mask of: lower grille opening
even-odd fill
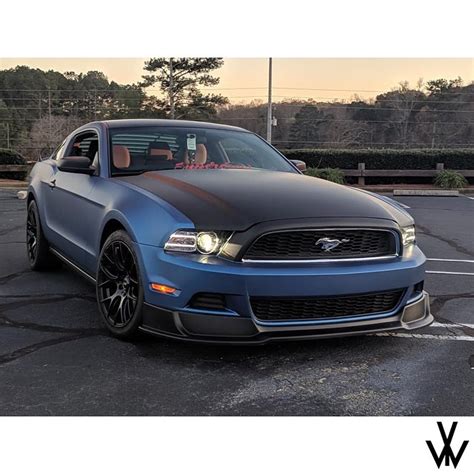
[[[424,281],[421,281],[414,285],[414,292],[421,293],[423,291],[424,287]]]
[[[199,309],[220,310],[225,310],[226,306],[225,295],[221,294],[213,293],[196,293],[190,301],[189,306],[193,308]]]
[[[398,305],[406,289],[398,289],[384,292],[334,296],[326,297],[286,298],[268,297],[251,297],[250,301],[253,312],[257,319],[264,321],[303,320],[311,320],[368,315],[393,311]]]

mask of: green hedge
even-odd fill
[[[308,167],[326,168],[357,169],[359,163],[365,163],[367,169],[435,169],[437,163],[444,163],[446,169],[474,169],[474,149],[426,149],[412,150],[378,149],[299,149],[285,150],[280,151],[289,159],[295,159],[305,161]]]
[[[306,175],[316,177],[330,181],[339,184],[345,184],[345,177],[343,171],[339,169],[327,168],[308,168],[305,172]]]
[[[10,165],[8,164],[16,165],[26,165],[27,163],[26,159],[18,153],[13,151],[4,149],[0,149],[0,165]],[[25,180],[28,172],[0,172],[0,179],[8,179]]]

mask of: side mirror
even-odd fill
[[[58,161],[58,165],[57,166],[60,171],[75,173],[92,175],[96,170],[90,166],[91,162],[89,158],[85,157],[73,156],[71,157],[66,157]]]
[[[301,172],[305,172],[307,169],[306,163],[304,161],[298,160],[290,160]]]

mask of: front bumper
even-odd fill
[[[431,323],[433,319],[429,311],[428,295],[420,290],[424,277],[425,256],[417,246],[406,248],[402,256],[386,261],[364,262],[338,262],[311,264],[270,264],[237,262],[215,257],[188,255],[179,256],[166,253],[162,248],[136,244],[143,280],[145,301],[142,329],[148,332],[178,338],[212,342],[263,343],[272,340],[302,339],[339,336],[400,329],[415,329]],[[255,317],[251,304],[251,297],[294,298],[337,296],[382,292],[403,288],[403,296],[397,305],[390,312],[320,320],[262,321]],[[192,307],[192,297],[200,292],[226,295],[226,310],[214,311]],[[149,287],[152,281],[179,289],[172,295],[160,294]]]
[[[349,320],[328,324],[312,324],[285,326],[263,326],[251,318],[231,317],[207,313],[186,311],[187,312],[174,311],[146,304],[144,304],[142,330],[149,333],[179,339],[211,343],[252,344],[261,344],[272,342],[290,340],[301,340],[369,334],[384,331],[419,329],[432,323],[433,317],[430,312],[429,295],[424,291],[416,301],[409,302],[399,310],[396,314],[368,320]]]

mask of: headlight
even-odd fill
[[[416,241],[416,239],[415,226],[406,226],[408,227],[401,228],[403,246],[413,245]]]
[[[212,232],[200,232],[197,236],[197,248],[201,253],[205,254],[209,254],[214,253],[219,249],[220,245],[220,240],[216,233]]]
[[[164,247],[165,251],[182,252],[198,252],[205,255],[216,254],[219,252],[222,246],[226,241],[230,234],[231,233],[218,233],[210,231],[195,232],[193,231],[177,231],[170,236]]]
[[[195,252],[197,247],[196,240],[197,235],[196,232],[182,231],[177,231],[171,235],[165,245],[165,250],[183,252]]]

